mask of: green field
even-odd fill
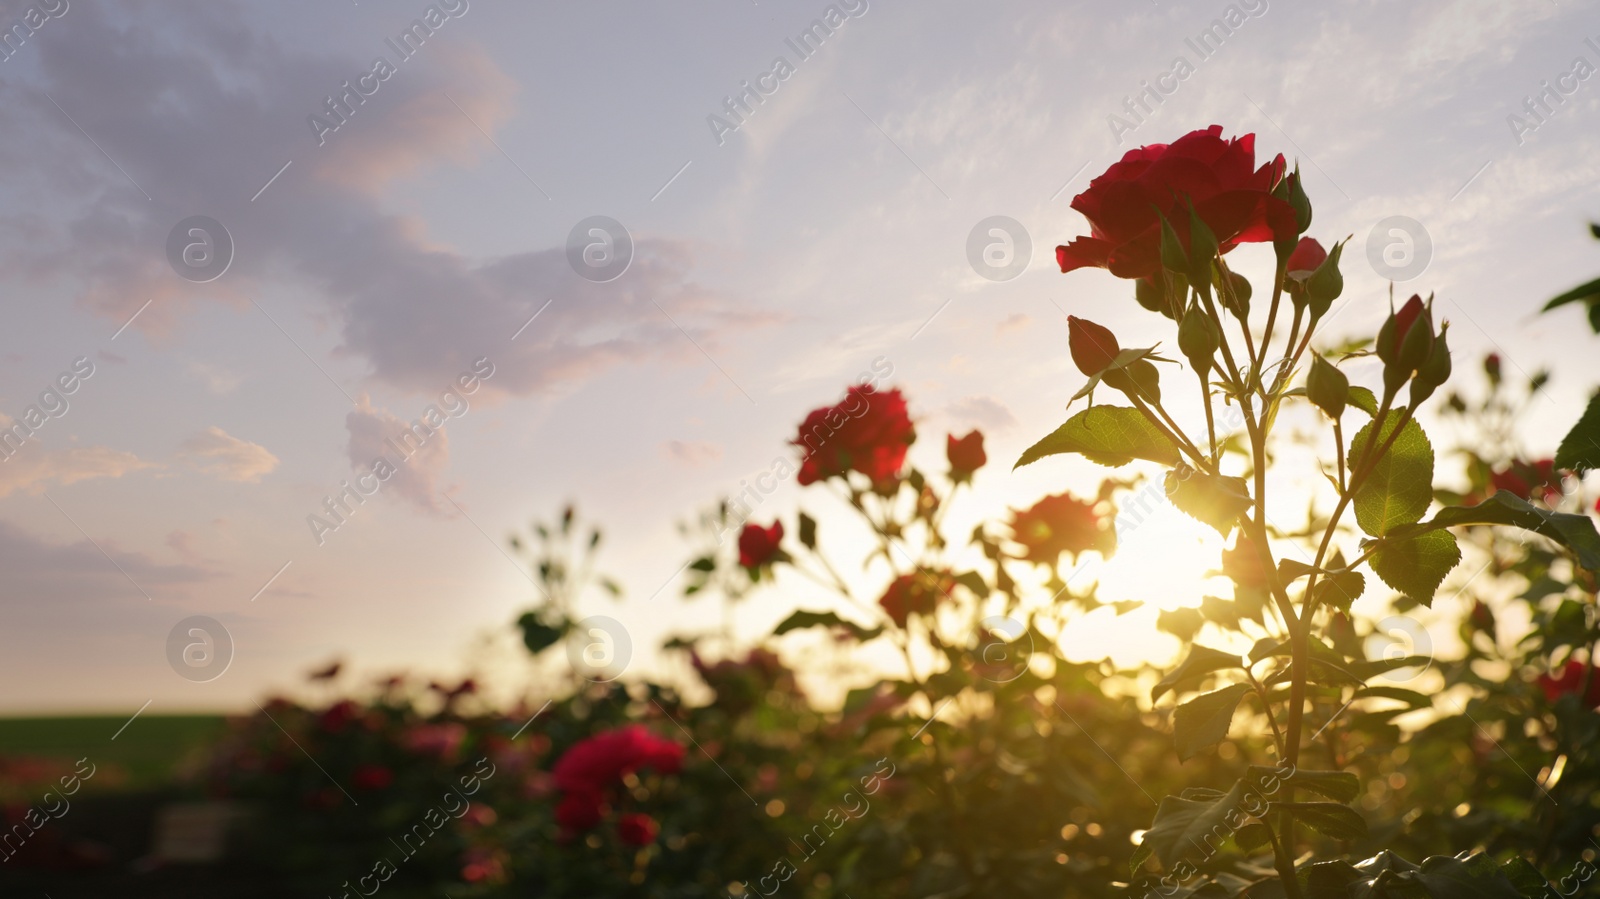
[[[64,760],[68,768],[76,759],[88,758],[97,768],[95,776],[84,784],[86,789],[149,789],[168,783],[183,767],[195,765],[207,746],[225,731],[225,717],[218,715],[140,715],[119,734],[119,729],[129,722],[127,716],[83,716],[14,718],[0,719],[0,758],[26,757]]]

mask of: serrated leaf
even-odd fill
[[[1240,516],[1249,509],[1252,502],[1245,479],[1238,477],[1213,475],[1198,471],[1186,465],[1180,465],[1167,473],[1165,480],[1165,493],[1176,508],[1194,518],[1211,526],[1224,536],[1228,535]]]
[[[1376,417],[1378,409],[1378,400],[1370,389],[1359,386],[1349,387],[1348,404],[1363,411],[1370,416]]]
[[[1418,602],[1430,607],[1438,587],[1447,575],[1461,561],[1461,553],[1454,534],[1444,530],[1434,530],[1391,541],[1385,541],[1384,545],[1373,553],[1369,561],[1373,570],[1385,584]]]
[[[1375,423],[1364,426],[1353,438],[1347,457],[1353,467],[1357,462],[1373,467],[1356,492],[1354,502],[1358,525],[1371,536],[1383,536],[1398,527],[1419,522],[1432,500],[1432,488],[1434,455],[1431,445],[1421,427],[1415,420],[1408,420],[1393,443],[1375,465],[1363,458],[1373,437]],[[1371,450],[1382,447],[1403,413],[1390,411],[1383,422],[1381,433]]]
[[[1242,660],[1238,655],[1227,653],[1197,644],[1192,646],[1189,653],[1180,664],[1169,672],[1152,690],[1152,702],[1156,701],[1166,692],[1186,681],[1199,678],[1212,672],[1233,668],[1243,668]]]
[[[1097,405],[1081,411],[1070,418],[1067,422],[1024,452],[1014,467],[1018,468],[1048,456],[1066,453],[1077,453],[1101,466],[1118,467],[1139,458],[1170,466],[1179,462],[1179,447],[1140,412],[1132,407]]]
[[[1232,685],[1210,693],[1204,694],[1177,706],[1174,716],[1174,739],[1180,761],[1185,761],[1216,745],[1226,738],[1233,717],[1240,702],[1253,688],[1246,683]]]
[[[1600,468],[1600,394],[1596,394],[1591,400],[1579,420],[1563,439],[1554,458],[1555,468],[1576,471],[1580,476],[1592,469]]]
[[[780,636],[791,631],[814,627],[843,628],[852,634],[859,640],[864,641],[872,639],[882,633],[882,627],[866,628],[842,618],[833,612],[817,612],[802,610],[797,610],[777,625],[773,632],[773,636]]]
[[[1176,796],[1165,796],[1159,803],[1152,824],[1143,837],[1143,845],[1151,847],[1165,869],[1171,870],[1185,853],[1197,851],[1207,837],[1214,838],[1213,827],[1229,828],[1227,817],[1242,801],[1245,788],[1244,781],[1239,781],[1228,793],[1213,801],[1186,800]]]
[[[1600,536],[1590,516],[1548,511],[1534,506],[1510,492],[1502,490],[1479,504],[1467,507],[1455,506],[1444,508],[1429,521],[1396,529],[1390,537],[1398,537],[1460,525],[1506,525],[1519,527],[1540,534],[1572,550],[1580,565],[1591,570],[1600,571]]]
[[[1316,586],[1316,598],[1318,603],[1336,608],[1344,612],[1348,612],[1352,603],[1365,592],[1365,578],[1359,572],[1344,570],[1327,574]]]
[[[1270,805],[1276,810],[1285,811],[1318,832],[1335,839],[1350,840],[1362,838],[1368,834],[1368,828],[1364,819],[1353,809],[1343,803],[1333,802],[1275,802]]]

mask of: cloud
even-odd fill
[[[1032,322],[1031,317],[1024,313],[1014,313],[996,325],[995,334],[1000,336],[1024,329]]]
[[[719,461],[723,455],[721,447],[715,444],[703,441],[684,441],[673,439],[661,443],[662,452],[670,459],[692,468],[698,468]]]
[[[1001,401],[991,396],[967,396],[950,403],[945,410],[951,419],[964,425],[969,425],[993,432],[1000,432],[1017,425],[1017,420],[1008,407]]]
[[[78,303],[119,326],[151,300],[129,328],[165,340],[194,307],[219,302],[244,310],[260,291],[287,283],[311,300],[299,313],[335,328],[341,340],[334,353],[365,362],[372,379],[411,392],[432,392],[486,354],[498,365],[489,393],[524,395],[571,384],[609,368],[657,359],[699,363],[699,351],[658,309],[665,307],[711,353],[720,336],[770,322],[774,316],[742,310],[693,279],[699,252],[689,241],[636,233],[634,262],[622,278],[604,285],[585,281],[570,268],[563,247],[540,246],[489,257],[470,255],[432,239],[395,194],[425,175],[499,156],[491,135],[513,115],[515,84],[460,32],[445,30],[422,50],[426,63],[391,60],[398,68],[321,147],[306,119],[359,74],[348,56],[303,49],[254,28],[240,3],[217,3],[159,27],[86,0],[74,6],[74,27],[36,46],[37,75],[0,84],[0,159],[38,175],[37,197],[8,208],[55,208],[60,213],[12,212],[0,216],[0,260],[19,280],[78,285]],[[162,248],[176,221],[201,212],[228,227],[238,252],[226,277],[200,286],[175,277]],[[549,302],[547,312],[513,345],[506,338]],[[65,116],[63,109],[104,147],[103,156]],[[251,199],[279,171],[269,190]]]
[[[35,495],[54,485],[66,485],[97,478],[119,478],[129,473],[159,466],[141,460],[134,454],[105,447],[75,447],[54,451],[37,445],[25,445],[14,455],[0,462],[0,498],[19,491]]]
[[[256,484],[262,477],[276,469],[279,463],[278,458],[261,445],[229,435],[219,427],[213,426],[183,442],[179,456],[195,469],[226,480]]]
[[[198,361],[191,361],[188,366],[188,373],[197,380],[201,381],[212,394],[223,395],[235,390],[241,382],[239,376],[220,366]]]
[[[348,456],[352,467],[364,475],[373,470],[376,460],[383,458],[396,467],[395,473],[382,483],[381,493],[407,501],[422,512],[438,517],[450,517],[440,501],[442,477],[449,464],[449,438],[443,429],[431,429],[423,421],[407,422],[384,410],[374,408],[364,393],[359,399],[357,409],[346,416],[346,425],[349,433]],[[405,445],[413,448],[408,460],[395,448],[407,437]]]

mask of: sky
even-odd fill
[[[1009,460],[1061,422],[1081,379],[1066,356],[1066,314],[1090,316],[1132,341],[1159,330],[1123,283],[1100,271],[1058,272],[1051,248],[1088,230],[1069,200],[1126,150],[1217,123],[1301,164],[1323,243],[1348,237],[1345,292],[1327,340],[1375,332],[1389,293],[1435,292],[1460,360],[1498,350],[1514,374],[1556,368],[1523,433],[1529,452],[1550,452],[1600,371],[1577,309],[1537,318],[1542,300],[1595,275],[1600,256],[1584,225],[1600,216],[1600,12],[1575,2],[1037,2],[721,0],[679,5],[297,0],[189,4],[38,0],[0,4],[0,166],[0,412],[11,425],[37,403],[48,415],[0,472],[0,712],[242,709],[336,657],[363,671],[462,672],[515,663],[510,623],[537,595],[507,539],[571,501],[606,530],[602,563],[626,588],[622,601],[589,596],[582,609],[623,623],[640,673],[672,666],[648,650],[669,633],[714,628],[721,611],[682,599],[681,567],[694,553],[676,525],[786,457],[797,422],[877,364],[908,394],[920,436],[912,461],[938,471],[946,432],[985,431],[991,460],[962,514],[978,521],[1062,488],[1090,491],[1104,471],[1064,459],[1009,472]],[[1204,538],[1170,509],[1124,539],[1101,584],[1166,607],[1196,603],[1203,566],[1151,573],[1151,559]],[[307,521],[427,414],[447,422],[335,530]],[[994,281],[968,259],[975,228],[996,215],[1015,223],[1013,278]],[[737,609],[739,631],[753,638],[815,596],[785,580]],[[839,509],[786,481],[756,509],[760,522],[805,508],[829,525]],[[191,616],[220,623],[221,669],[180,661]],[[1271,251],[1245,246],[1232,257],[1247,275],[1267,270]],[[1560,103],[1532,115],[1527,100],[1550,86]]]

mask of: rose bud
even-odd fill
[[[1309,237],[1302,237],[1286,261],[1286,275],[1290,280],[1291,290],[1295,286],[1303,286],[1328,257],[1328,253],[1316,239]]]
[[[1341,417],[1348,400],[1349,385],[1347,376],[1335,366],[1319,355],[1313,355],[1311,367],[1307,377],[1306,388],[1307,397],[1314,404],[1320,408],[1332,419],[1336,421]]]
[[[1501,383],[1502,373],[1501,367],[1502,361],[1498,353],[1490,353],[1485,358],[1483,363],[1484,371],[1492,386],[1497,386]]]
[[[1449,322],[1444,322],[1433,341],[1429,357],[1418,369],[1410,388],[1410,403],[1414,408],[1426,399],[1441,385],[1447,380],[1451,372],[1452,366],[1446,336]]]
[[[1313,320],[1318,319],[1327,312],[1333,300],[1341,295],[1343,287],[1342,274],[1339,269],[1339,264],[1345,242],[1341,241],[1336,244],[1306,283],[1306,293],[1311,314]]]
[[[1188,271],[1191,280],[1196,283],[1210,282],[1214,260],[1219,256],[1219,247],[1217,239],[1211,229],[1195,210],[1192,201],[1185,198],[1189,214],[1189,242],[1187,256],[1189,262]]]
[[[1202,379],[1206,378],[1214,363],[1214,356],[1220,341],[1219,327],[1215,321],[1195,306],[1191,306],[1179,326],[1178,337],[1179,348],[1189,360],[1192,367]]]
[[[1430,318],[1419,295],[1414,294],[1398,312],[1392,312],[1378,334],[1375,351],[1385,365],[1384,380],[1387,393],[1391,398],[1431,353],[1433,337]]]
[[[972,474],[986,463],[987,459],[983,444],[983,434],[978,430],[974,429],[964,437],[958,439],[953,435],[947,435],[947,457],[951,467],[951,476],[953,481],[964,482],[970,480]]]
[[[1110,367],[1120,352],[1120,345],[1111,331],[1093,322],[1069,315],[1069,348],[1072,359],[1082,373],[1091,377],[1100,374]]]

